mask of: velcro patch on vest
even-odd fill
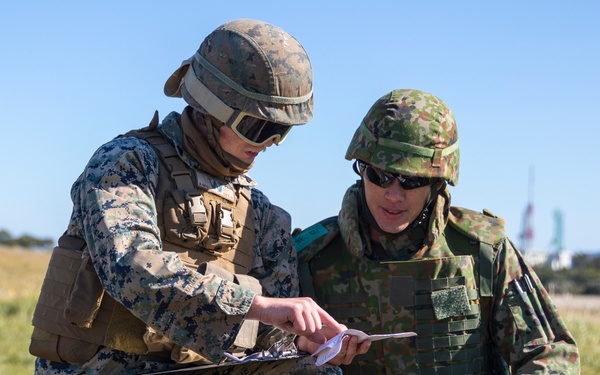
[[[452,317],[461,316],[470,311],[470,305],[467,293],[466,288],[463,284],[462,286],[450,287],[452,288],[432,292],[431,297],[436,319],[440,320]]]
[[[227,200],[230,202],[235,202],[236,198],[236,193],[234,188],[231,184],[221,180],[213,178],[210,176],[204,173],[196,171],[196,182],[198,187],[210,193],[214,194]]]

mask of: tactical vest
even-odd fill
[[[418,336],[402,339],[392,339],[373,342],[368,352],[355,358],[350,366],[344,366],[345,372],[352,374],[477,374],[506,373],[506,367],[499,355],[492,350],[490,333],[487,329],[489,318],[488,313],[493,281],[492,270],[494,254],[492,246],[498,239],[477,240],[462,230],[465,223],[451,217],[450,224],[437,244],[443,251],[444,257],[416,259],[407,261],[373,261],[364,256],[359,259],[355,258],[346,249],[334,217],[306,230],[312,234],[295,236],[295,243],[300,252],[300,282],[303,295],[311,296],[340,323],[372,334],[415,331]],[[485,215],[476,214],[479,219]]]
[[[148,128],[124,134],[144,139],[153,147],[159,158],[159,170],[156,197],[160,235],[164,251],[176,251],[187,267],[205,274],[214,274],[243,286],[259,294],[263,291],[257,279],[248,275],[253,261],[253,249],[256,239],[250,188],[231,184],[189,167],[181,160],[172,144],[156,130],[157,114]],[[34,328],[29,349],[31,354],[51,361],[78,364],[86,362],[103,346],[127,352],[168,358],[176,362],[206,364],[211,362],[198,354],[174,344],[146,325],[104,291],[89,257],[82,258],[86,245],[83,239],[62,235],[53,251],[32,321]],[[234,354],[255,347],[259,321],[244,321],[231,350]]]

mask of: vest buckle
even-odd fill
[[[201,199],[201,195],[192,195],[187,191],[185,195],[186,201],[186,206],[187,212],[189,216],[191,224],[195,226],[200,226],[204,225],[207,221],[207,214],[205,206],[203,200]]]
[[[219,212],[217,225],[220,229],[221,235],[229,239],[233,239],[234,233],[234,227],[232,215],[232,210],[218,203],[218,212]]]

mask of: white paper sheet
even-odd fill
[[[318,348],[311,356],[317,356],[316,364],[319,366],[326,363],[337,355],[340,351],[342,346],[343,338],[348,335],[357,336],[359,343],[365,340],[375,341],[392,338],[404,338],[418,335],[414,332],[408,332],[385,334],[381,334],[369,335],[362,331],[353,329],[349,329],[342,332],[329,340]]]

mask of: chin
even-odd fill
[[[394,225],[396,226],[380,226],[381,229],[390,234],[397,234],[405,230],[406,229],[408,225],[404,225],[400,226]]]

